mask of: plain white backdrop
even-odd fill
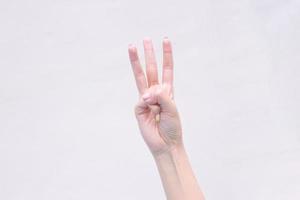
[[[155,46],[157,58],[161,64],[161,41],[165,35],[173,41],[175,66],[175,98],[182,120],[185,144],[198,180],[208,199],[249,200],[296,200],[300,198],[300,7],[299,0],[210,0],[192,1],[88,0],[16,1],[0,0],[0,200],[52,200],[81,199],[144,200],[165,199],[155,164],[139,133],[133,110],[138,96],[127,53],[127,45],[132,42],[138,46],[142,58],[142,39],[146,36],[152,37]]]

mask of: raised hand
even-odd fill
[[[152,41],[147,38],[143,42],[146,64],[146,78],[139,59],[137,49],[134,45],[129,45],[128,51],[139,94],[139,101],[135,107],[135,113],[139,126],[140,130],[145,141],[153,154],[158,155],[164,152],[171,150],[172,148],[182,144],[182,132],[180,120],[174,100],[173,87],[173,63],[172,48],[170,40],[165,37],[162,44],[163,48],[163,67],[162,82],[159,83],[157,66]]]

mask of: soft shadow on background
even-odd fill
[[[149,200],[165,198],[154,162],[139,133],[133,110],[138,97],[127,54],[128,43],[135,43],[141,51],[141,40],[146,36],[152,37],[160,64],[161,62],[161,40],[166,35],[173,41],[175,60],[175,97],[182,119],[186,147],[199,181],[208,199],[253,200],[291,200],[300,198],[300,42],[300,2],[296,0],[256,0],[146,1],[114,1],[110,0],[66,1],[15,1],[1,0],[0,8],[0,199],[6,200],[25,199],[37,200],[68,199],[108,199]]]

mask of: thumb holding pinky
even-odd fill
[[[166,113],[173,114],[175,111],[176,113],[176,107],[169,89],[167,87],[163,87],[159,85],[156,86],[151,88],[143,94],[142,98],[147,105],[148,105],[152,108],[155,106],[159,106],[160,109],[159,110],[157,114],[162,114]],[[154,109],[157,113],[157,109],[155,108]]]

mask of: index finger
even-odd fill
[[[128,50],[130,60],[132,68],[134,74],[137,87],[140,95],[142,95],[147,88],[147,83],[144,72],[143,72],[139,59],[136,47],[133,45],[129,45]]]

